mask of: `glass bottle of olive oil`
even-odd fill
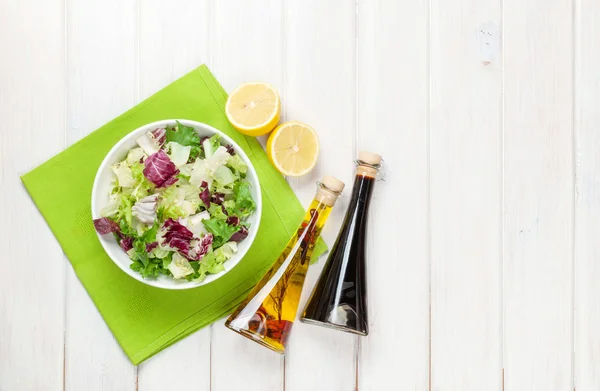
[[[285,346],[295,319],[302,290],[314,246],[327,220],[332,208],[344,187],[344,183],[332,177],[325,176],[318,185],[317,192],[304,217],[302,222],[273,265],[254,288],[249,295],[230,316],[225,323],[227,327],[256,342],[281,354],[285,353]]]

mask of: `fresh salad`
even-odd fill
[[[224,270],[223,264],[239,250],[237,244],[248,236],[249,225],[247,219],[255,210],[256,206],[249,189],[250,185],[246,178],[248,167],[229,145],[222,146],[218,135],[200,138],[194,129],[177,122],[175,126],[156,129],[143,135],[136,140],[139,146],[128,151],[126,159],[113,165],[114,180],[108,204],[101,212],[102,217],[93,221],[97,232],[103,235],[112,234],[132,261],[130,267],[145,278],[153,278],[164,275],[177,279],[201,281],[209,274],[219,273]]]

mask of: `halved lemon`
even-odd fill
[[[243,84],[236,88],[229,96],[225,109],[227,117],[235,129],[246,135],[255,137],[263,135],[273,130],[279,121],[280,117],[281,105],[280,99],[276,90],[268,84],[260,82],[252,82]]]
[[[283,174],[287,176],[300,176],[306,174],[316,165],[319,152],[319,142],[317,134],[313,128],[300,122],[294,121],[281,124],[271,133],[267,142],[266,151],[269,158],[273,165]]]

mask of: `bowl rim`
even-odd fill
[[[115,264],[129,276],[146,285],[167,290],[181,290],[201,287],[215,281],[230,271],[239,264],[251,247],[259,229],[262,215],[262,193],[258,176],[252,162],[240,146],[231,138],[223,132],[210,125],[197,121],[185,119],[164,119],[140,126],[121,138],[106,154],[96,172],[91,194],[91,214],[93,219],[103,217],[96,213],[97,207],[96,202],[98,187],[101,181],[101,173],[109,166],[116,163],[108,160],[127,142],[155,127],[164,127],[179,122],[187,126],[192,126],[197,133],[200,128],[219,135],[223,143],[232,145],[235,151],[245,162],[255,181],[249,181],[256,190],[258,197],[254,200],[256,204],[256,209],[254,213],[257,217],[244,241],[249,243],[245,249],[237,252],[233,258],[226,262],[226,269],[216,274],[209,274],[205,280],[199,282],[189,281],[181,282],[171,285],[163,284],[160,279],[145,279],[127,265],[123,265],[112,257],[108,247],[108,242],[105,237],[94,230],[106,254],[111,260]],[[111,237],[111,241],[116,241]],[[235,263],[231,261],[235,258]]]

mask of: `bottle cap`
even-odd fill
[[[361,151],[358,156],[357,167],[357,174],[369,177],[374,178],[376,177],[381,164],[382,158],[380,155],[371,152],[365,151]]]
[[[341,181],[334,177],[330,176],[324,176],[321,182],[324,185],[331,190],[340,193],[342,192],[345,186],[344,182]]]
[[[331,176],[324,176],[319,186],[316,194],[315,199],[331,207],[334,205],[341,193],[345,186],[343,182]]]
[[[371,152],[365,151],[360,151],[357,159],[368,164],[373,165],[380,165],[383,158],[379,155]]]

